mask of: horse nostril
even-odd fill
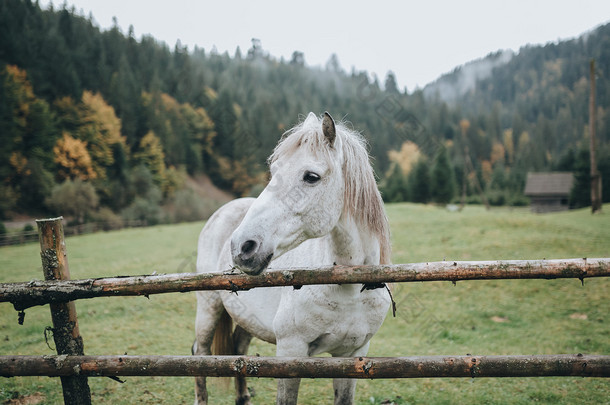
[[[241,249],[241,254],[245,256],[248,256],[255,252],[258,246],[257,242],[253,240],[248,240],[242,244]]]

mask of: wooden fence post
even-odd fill
[[[63,217],[49,219],[37,220],[39,240],[40,240],[42,264],[45,280],[68,280],[70,277],[62,221]],[[74,302],[50,304],[50,308],[53,325],[53,337],[58,355],[84,355],[84,349],[82,337],[80,336]],[[91,404],[91,397],[87,377],[79,376],[61,377],[64,401],[65,405],[80,404]]]

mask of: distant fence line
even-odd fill
[[[126,228],[143,227],[148,226],[147,221],[141,220],[129,220],[125,221],[121,221],[120,225],[115,222],[104,221],[90,222],[82,224],[66,226],[64,228],[64,233],[66,236],[70,236],[93,233],[101,231],[108,231]],[[38,230],[32,230],[30,231],[9,231],[4,234],[0,234],[0,246],[20,245],[31,242],[38,242]]]

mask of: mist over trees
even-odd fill
[[[76,221],[138,219],[150,222],[197,219],[207,213],[190,185],[189,179],[207,175],[216,186],[238,197],[259,191],[267,180],[266,159],[284,131],[311,111],[319,114],[326,110],[365,134],[385,200],[446,203],[458,200],[464,183],[469,202],[481,202],[474,180],[479,182],[493,204],[520,204],[527,171],[556,170],[584,172],[588,117],[588,61],[595,57],[598,68],[598,159],[606,190],[610,190],[610,138],[610,25],[603,26],[578,39],[541,46],[527,46],[455,99],[443,100],[442,95],[399,89],[394,72],[381,79],[359,70],[343,71],[337,55],[330,55],[325,68],[311,68],[306,65],[307,56],[296,49],[290,61],[271,56],[257,39],[248,50],[236,49],[234,55],[196,48],[190,51],[179,43],[171,47],[148,36],[137,41],[132,27],[125,33],[117,26],[103,32],[91,20],[64,6],[45,10],[30,0],[3,0],[0,9],[0,216],[58,214],[73,215]],[[61,212],[58,193],[88,194],[91,204]],[[573,192],[572,206],[586,205],[579,192]],[[475,171],[464,170],[466,149]],[[576,188],[587,179],[577,177]]]

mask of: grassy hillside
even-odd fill
[[[494,354],[536,354],[569,353],[610,354],[609,301],[610,279],[586,280],[584,288],[578,280],[488,281],[459,282],[454,286],[448,282],[398,285],[393,295],[398,305],[397,318],[388,317],[372,343],[370,356]],[[395,263],[446,260],[525,259],[588,257],[610,257],[610,206],[604,207],[605,214],[593,216],[586,210],[547,215],[533,215],[526,211],[501,209],[488,212],[479,207],[468,207],[463,213],[453,213],[431,206],[396,204],[387,207],[392,229]],[[195,297],[190,293],[127,298],[85,300],[76,303],[86,354],[189,354],[193,336]],[[610,403],[610,382],[602,379],[563,378],[513,379],[441,379],[361,381],[358,385],[357,404],[378,404],[387,398],[399,403],[472,403],[479,404],[512,403]],[[72,278],[194,271],[196,241],[202,222],[142,229],[132,229],[67,238],[67,247]],[[126,378],[125,385],[103,378],[90,378],[94,404],[164,403],[193,403],[193,380],[189,378]],[[0,304],[0,354],[52,354],[44,339],[44,328],[51,324],[48,307],[28,309],[23,327],[17,324],[17,315],[9,304]],[[14,282],[42,278],[37,244],[0,248],[0,282]],[[0,380],[0,403],[13,397],[43,394],[44,403],[61,403],[60,379],[27,377]],[[300,399],[303,404],[332,403],[332,384],[330,380],[302,380]],[[255,378],[249,383],[257,392],[256,403],[266,404],[274,402],[275,381]],[[224,392],[220,385],[211,385],[212,403],[233,404],[233,394]],[[255,340],[249,352],[273,356],[275,347]]]

